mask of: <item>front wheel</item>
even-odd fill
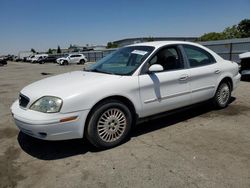
[[[219,86],[215,94],[214,99],[214,103],[216,107],[220,109],[220,108],[224,108],[227,107],[230,101],[231,97],[231,91],[229,83],[225,82],[222,82]]]
[[[64,60],[63,63],[63,65],[68,65],[69,64],[68,61]]]
[[[87,126],[86,135],[87,139],[94,145],[99,148],[105,149],[106,148],[110,148],[118,145],[124,141],[128,134],[131,128],[132,120],[132,116],[130,111],[127,106],[119,101],[115,100],[109,100],[99,105],[94,109]]]

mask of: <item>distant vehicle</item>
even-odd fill
[[[35,54],[33,58],[31,58],[31,63],[37,63],[38,61],[38,60],[48,57],[48,54],[36,54],[36,56]]]
[[[33,56],[33,52],[29,51],[22,51],[18,53],[18,59],[17,57],[18,61],[24,61],[24,63],[27,59],[29,57]]]
[[[81,54],[70,54],[69,56],[60,58],[57,59],[56,62],[61,65],[76,64],[83,64],[87,62],[87,59],[85,55]]]
[[[7,64],[7,60],[6,60],[2,58],[0,58],[0,66],[8,65]]]
[[[126,138],[138,119],[147,117],[202,102],[210,99],[217,108],[226,108],[230,102],[231,94],[239,84],[240,80],[239,67],[237,63],[225,60],[209,49],[196,43],[177,41],[164,41],[162,42],[152,42],[136,44],[121,48],[105,57],[90,67],[83,71],[76,71],[55,76],[38,81],[27,86],[21,90],[19,97],[14,103],[11,108],[14,120],[18,128],[24,133],[37,138],[47,140],[62,140],[86,137],[94,146],[101,148],[108,148],[116,146],[122,143]]]
[[[57,58],[58,57],[52,56],[48,56],[44,58],[39,58],[37,61],[37,63],[42,64],[49,62],[51,62],[55,63]]]
[[[17,56],[16,55],[13,59],[13,61],[18,62],[23,60]]]
[[[7,55],[3,57],[4,60],[9,61],[13,61],[14,57],[13,55]]]
[[[241,67],[240,72],[243,78],[244,77],[250,76],[250,52],[245,52],[247,53],[243,53],[239,55],[239,57],[241,61],[240,60],[240,65]]]
[[[24,57],[24,62],[31,62],[31,59],[35,57],[35,55],[31,55],[29,56],[25,58]]]

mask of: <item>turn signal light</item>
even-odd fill
[[[60,122],[66,122],[75,120],[79,117],[77,116],[71,116],[73,117],[69,117],[61,119],[60,118]]]

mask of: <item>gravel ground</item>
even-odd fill
[[[221,110],[213,110],[209,104],[202,105],[138,125],[127,142],[115,148],[103,151],[99,151],[81,140],[76,140],[52,142],[38,140],[20,133],[14,124],[9,109],[11,105],[18,96],[19,91],[27,84],[52,75],[42,75],[41,73],[57,74],[82,69],[84,65],[60,66],[53,64],[38,65],[34,64],[9,62],[8,66],[0,67],[0,187],[110,187],[221,187],[242,187],[250,188],[250,82],[241,82],[240,86],[233,94],[232,102],[228,108]]]

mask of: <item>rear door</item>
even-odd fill
[[[71,55],[69,58],[69,62],[72,63],[77,63],[77,55]]]
[[[185,53],[189,68],[189,74],[190,76],[189,81],[192,95],[192,103],[195,103],[203,101],[212,98],[216,89],[216,81],[218,77],[220,74],[220,70],[217,63],[216,63],[215,59],[210,53],[203,49],[196,46],[190,45],[183,45],[184,53]]]

